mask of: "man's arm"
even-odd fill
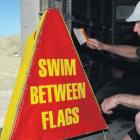
[[[131,108],[140,109],[140,96],[139,95],[135,95],[121,94],[116,95],[118,96],[116,102],[118,104],[120,104]]]
[[[87,43],[88,46],[93,49],[102,50],[116,54],[127,58],[138,58],[137,54],[136,53],[137,48],[133,46],[125,45],[112,45],[106,44],[102,42],[97,40],[98,39],[89,39],[89,41]]]
[[[105,99],[102,104],[101,107],[103,112],[107,114],[111,114],[114,112],[111,110],[115,108],[119,105],[123,105],[127,107],[138,109],[140,109],[140,96],[136,95],[121,94],[117,94],[117,95],[112,96]]]

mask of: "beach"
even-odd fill
[[[10,100],[13,90],[15,82],[18,73],[19,65],[20,67],[21,56],[19,56],[20,43],[20,39],[19,35],[14,35],[12,36],[4,37],[0,37],[0,128],[2,128],[5,117]]]

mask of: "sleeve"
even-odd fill
[[[140,48],[139,46],[136,50],[136,54],[140,59]]]

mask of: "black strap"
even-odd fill
[[[128,134],[131,138],[133,140],[140,140],[140,137],[137,133],[136,128],[134,128],[128,132]]]

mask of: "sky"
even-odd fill
[[[0,36],[9,36],[11,35],[20,34],[20,0],[0,0]]]

